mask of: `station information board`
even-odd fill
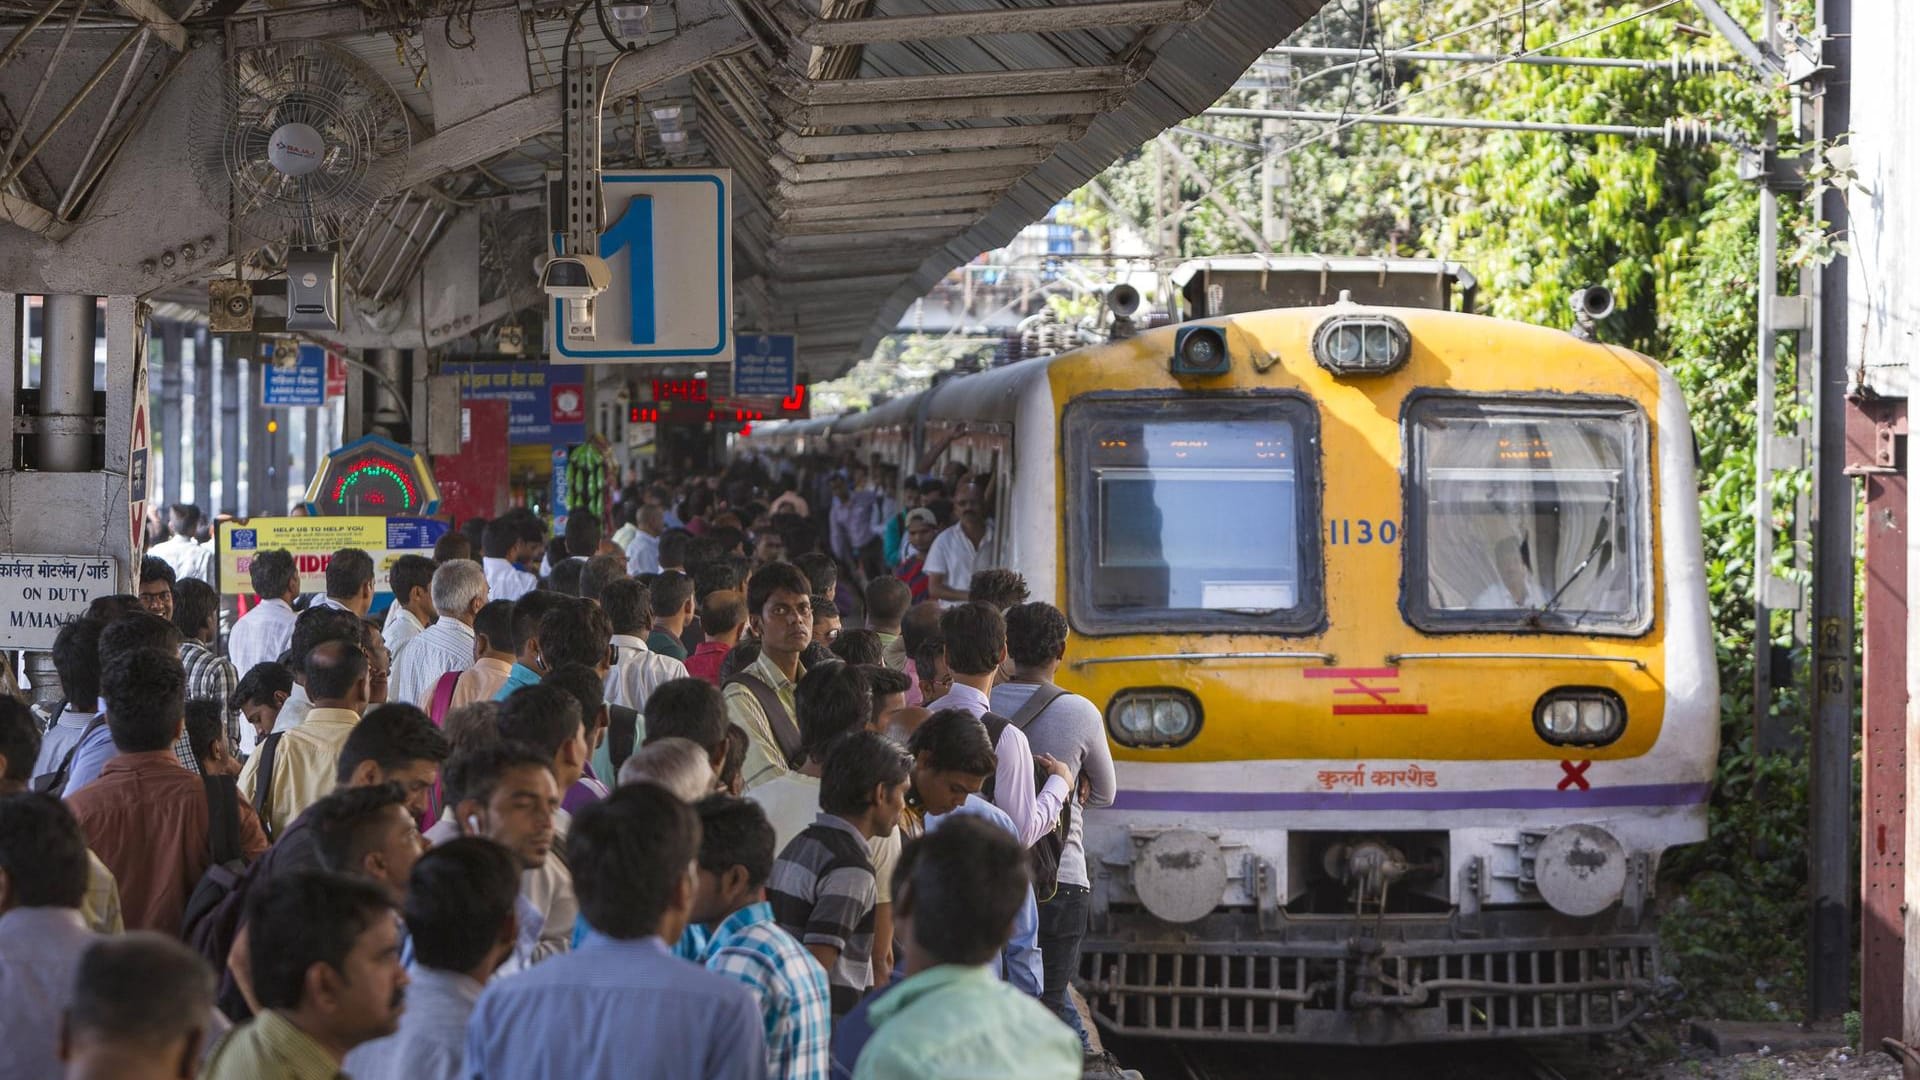
[[[334,552],[347,547],[364,549],[374,558],[376,590],[384,589],[392,563],[406,553],[431,556],[435,544],[449,529],[447,522],[429,518],[350,516],[317,516],[309,517],[256,517],[243,522],[225,522],[219,526],[217,554],[221,592],[230,595],[251,595],[250,573],[253,556],[262,551],[285,548],[293,555],[301,593],[324,593],[326,568]]]

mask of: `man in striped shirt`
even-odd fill
[[[769,1080],[826,1080],[829,1074],[830,992],[826,973],[812,955],[791,935],[775,923],[765,886],[774,862],[774,829],[756,803],[716,794],[694,805],[703,827],[692,919],[712,931],[700,961],[711,971],[738,980],[754,993],[764,1015]]]
[[[890,835],[898,826],[908,786],[910,759],[895,743],[873,732],[855,731],[831,744],[825,756],[818,817],[781,852],[767,883],[773,913],[781,928],[798,938],[828,972],[833,1014],[838,1017],[850,1011],[873,983],[871,956],[874,940],[877,883],[869,849],[872,837]]]

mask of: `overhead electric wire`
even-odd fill
[[[1636,21],[1682,3],[1687,0],[1662,0],[1643,9],[1508,57],[1497,63],[1469,69],[1440,83],[1419,88],[1392,103],[1392,108],[1399,108],[1418,98],[1503,69],[1515,59],[1556,49]],[[1374,117],[1389,114],[1389,109],[1383,108],[1348,117],[1342,109],[1342,119],[1312,135],[1272,151],[1273,155],[1284,155],[1328,139]],[[1216,188],[1239,182],[1260,168],[1263,162],[1257,162],[1233,173],[1216,184]],[[1207,200],[1206,196],[1181,205],[1180,214],[1194,210]]]

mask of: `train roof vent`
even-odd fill
[[[1463,265],[1442,260],[1253,254],[1191,260],[1174,269],[1171,280],[1181,295],[1184,319],[1197,319],[1278,308],[1332,305],[1344,293],[1360,305],[1471,311],[1478,283]]]

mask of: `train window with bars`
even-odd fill
[[[1318,629],[1324,621],[1319,550],[1316,413],[1302,397],[1291,395],[1097,398],[1078,402],[1069,410],[1071,528],[1070,613],[1082,632],[1137,632],[1148,629],[1302,633]]]
[[[1408,525],[1405,605],[1410,623],[1425,630],[1494,630],[1638,635],[1651,626],[1651,541],[1644,413],[1629,401],[1572,399],[1549,401],[1432,396],[1415,399],[1408,409]]]

